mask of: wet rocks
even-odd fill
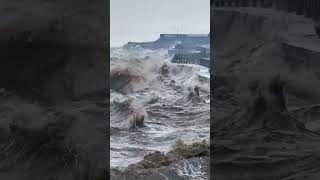
[[[206,141],[198,143],[187,144],[179,139],[173,146],[171,151],[165,154],[165,153],[157,151],[153,153],[146,155],[142,161],[138,163],[129,165],[123,172],[119,171],[119,172],[113,174],[111,179],[115,180],[122,179],[144,179],[153,178],[161,180],[166,178],[173,179],[190,179],[189,175],[193,173],[190,173],[199,170],[200,175],[202,172],[204,176],[208,176],[209,151],[209,147]],[[191,168],[193,167],[196,169],[189,169],[182,168],[186,166]],[[190,172],[186,172],[187,171],[192,171]]]
[[[174,154],[183,158],[199,157],[204,156],[208,156],[209,154],[209,147],[208,143],[204,140],[201,142],[196,142],[191,144],[187,144],[183,142],[183,141],[179,139],[173,147],[173,151],[170,151]]]

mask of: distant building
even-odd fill
[[[147,49],[168,49],[173,46],[175,46],[177,42],[179,42],[185,45],[185,46],[206,45],[210,44],[210,38],[209,34],[160,34],[160,36],[156,41],[148,42],[129,42],[123,47],[127,48],[131,48],[140,47]]]
[[[147,49],[168,49],[168,53],[172,58],[171,62],[175,63],[192,64],[196,64],[205,66],[209,68],[210,66],[210,34],[160,34],[160,38],[155,41],[151,42],[128,42],[123,48],[134,48],[139,47]]]

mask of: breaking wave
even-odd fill
[[[209,140],[209,127],[210,119],[209,115],[210,107],[210,79],[206,78],[202,78],[198,72],[203,71],[209,73],[207,68],[195,65],[188,65],[172,64],[169,60],[166,50],[160,50],[154,51],[142,49],[127,49],[117,48],[111,50],[110,74],[111,78],[110,87],[111,91],[110,98],[111,142],[111,168],[115,168],[122,169],[133,163],[137,163],[147,154],[156,150],[164,152],[168,151],[173,143],[179,138],[189,141],[198,141],[204,139]]]

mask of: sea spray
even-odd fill
[[[195,65],[172,64],[166,50],[161,50],[129,49],[116,48],[111,50],[110,72],[113,79],[110,83],[110,88],[111,146],[111,168],[123,170],[130,164],[136,163],[140,161],[149,153],[157,151],[164,153],[169,152],[173,143],[179,138],[193,142],[197,142],[203,139],[209,139],[209,125],[210,121],[209,114],[210,109],[209,105],[210,99],[210,81],[204,81],[199,78],[199,72],[209,72],[207,68]]]

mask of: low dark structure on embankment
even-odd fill
[[[174,55],[171,61],[172,63],[187,64],[195,64],[204,66],[209,68],[210,66],[210,47],[209,45],[205,46],[190,46],[186,48],[185,48],[183,44],[177,44],[174,49],[170,49],[168,53]]]

